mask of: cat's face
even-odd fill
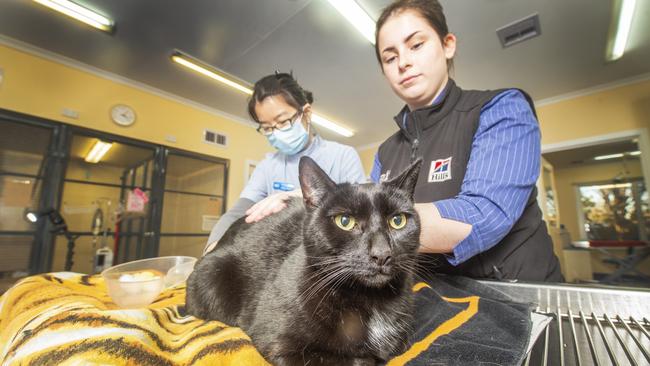
[[[333,284],[354,283],[376,288],[385,286],[398,275],[414,269],[420,231],[419,218],[413,207],[412,195],[420,166],[420,161],[415,163],[393,180],[379,184],[352,185],[348,184],[335,185],[319,167],[310,159],[303,162],[301,158],[300,166],[301,186],[310,217],[306,233],[307,254],[311,264],[317,265],[323,275],[317,277]]]

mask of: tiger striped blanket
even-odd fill
[[[242,330],[216,321],[205,321],[184,314],[185,284],[164,290],[150,306],[139,309],[118,309],[108,296],[102,277],[66,272],[26,277],[0,297],[0,365],[264,365],[268,365]],[[406,352],[389,361],[387,365],[464,365],[480,363],[506,365],[520,365],[526,349],[530,327],[530,311],[528,305],[509,303],[503,298],[495,300],[493,291],[482,291],[477,282],[461,278],[441,277],[414,285],[413,291],[417,293],[414,333]]]
[[[120,310],[109,298],[102,277],[68,273],[53,273],[44,275],[28,277],[14,286],[0,298],[0,359],[3,365],[205,365],[263,365],[267,364],[251,343],[250,339],[242,330],[214,321],[205,321],[179,314],[179,305],[185,304],[185,289],[184,285],[165,290],[151,305],[143,309]]]

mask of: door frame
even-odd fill
[[[541,145],[541,155],[548,153],[568,150],[608,143],[619,142],[637,138],[637,144],[641,153],[639,156],[641,165],[644,183],[646,187],[650,187],[650,135],[647,127],[638,129],[626,130],[608,134],[592,136],[578,139],[564,141],[557,143]],[[578,221],[582,232],[584,220],[579,214]],[[540,175],[538,182],[538,187],[543,186],[543,177]],[[580,213],[581,207],[577,207],[577,212]],[[580,206],[576,200],[575,205]]]

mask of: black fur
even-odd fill
[[[413,207],[412,195],[422,161],[417,161],[395,179],[375,185],[335,184],[310,158],[302,157],[299,168],[304,201],[297,199],[290,201],[286,209],[251,226],[240,219],[230,228],[214,249],[200,260],[188,280],[187,293],[187,311],[200,318],[216,320],[242,328],[267,360],[276,365],[374,365],[405,349],[413,305],[412,288],[420,229],[418,216]],[[356,218],[356,224],[349,232],[336,225],[334,217],[342,213]],[[390,227],[387,221],[400,212],[406,215],[407,224],[399,230]]]

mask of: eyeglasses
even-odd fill
[[[289,130],[298,119],[301,114],[301,111],[297,111],[293,116],[286,120],[277,123],[272,126],[265,125],[261,125],[256,129],[259,133],[265,136],[269,136],[275,131],[273,130],[285,131]]]

